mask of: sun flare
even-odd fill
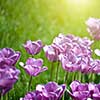
[[[79,5],[86,5],[90,3],[90,0],[67,0],[67,2],[72,4]]]

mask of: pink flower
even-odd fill
[[[43,48],[47,58],[48,58],[49,61],[54,62],[52,61],[57,61],[58,59],[58,50],[51,45],[47,46],[43,46],[45,47]]]
[[[47,70],[48,68],[44,66],[45,67],[42,67],[43,63],[43,60],[41,59],[28,58],[25,65],[23,66],[22,66],[25,70],[30,76],[36,76],[43,72]]]
[[[7,93],[11,88],[12,90],[12,88],[14,84],[18,79],[18,76],[20,72],[19,70],[12,66],[5,65],[5,66],[2,67],[4,68],[0,68],[0,87],[1,95],[3,95]]]
[[[21,100],[60,100],[65,91],[66,87],[66,85],[65,84],[59,85],[57,83],[53,82],[49,82],[45,85],[38,85],[36,86],[36,90],[32,92],[27,93],[24,98],[19,99]]]
[[[89,18],[86,22],[86,24],[88,28],[87,29],[91,36],[95,39],[100,40],[100,19],[94,18]]]
[[[72,72],[75,71],[80,71],[84,73],[86,73],[90,72],[91,68],[90,64],[91,60],[91,57],[92,51],[90,47],[93,42],[86,38],[82,38],[72,35],[70,35],[64,36],[64,34],[62,38],[58,36],[56,39],[60,41],[59,42],[57,41],[54,42],[53,46],[55,45],[56,48],[63,48],[61,49],[63,50],[59,49],[60,53],[59,54],[59,59],[61,62],[62,66],[64,70]]]
[[[27,52],[28,53],[32,55],[35,55],[39,53],[43,47],[43,45],[41,41],[42,40],[32,41],[30,40],[26,42],[27,43],[23,45]]]
[[[68,90],[67,90],[70,95],[71,96],[73,100],[89,100],[87,99],[92,100],[100,100],[100,84],[86,83],[81,83],[78,81],[74,81],[70,84],[71,92]]]
[[[0,65],[6,65],[4,64],[11,66],[15,65],[18,60],[19,60],[20,56],[20,52],[17,51],[16,53],[13,49],[9,48],[4,48],[0,50]]]

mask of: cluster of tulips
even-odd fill
[[[18,60],[20,57],[20,53],[19,52],[15,52],[15,51],[9,48],[4,48],[0,50],[0,97],[5,94],[12,88],[14,83],[18,80],[18,76],[20,72],[18,69],[16,69],[15,65]]]
[[[93,43],[93,41],[92,41],[85,37],[86,38],[81,38],[70,34],[68,35],[60,34],[56,37],[55,37],[51,45],[43,45],[42,41],[40,40],[34,41],[28,40],[23,46],[26,50],[26,52],[32,56],[28,58],[25,63],[21,62],[19,62],[19,64],[26,72],[30,77],[29,83],[28,86],[28,91],[25,97],[21,97],[20,100],[57,100],[64,99],[63,97],[65,90],[73,100],[100,100],[100,84],[90,83],[82,83],[77,80],[78,81],[74,80],[73,81],[70,85],[70,89],[71,90],[67,89],[66,84],[58,84],[58,74],[60,74],[59,71],[58,72],[60,65],[59,67],[60,62],[62,67],[66,72],[80,72],[83,74],[93,73],[96,74],[100,73],[100,60],[98,59],[93,59],[92,56],[92,51],[91,46]],[[20,57],[20,52],[14,50],[10,48],[4,48],[0,50],[0,98],[12,89],[14,84],[18,79],[18,75],[20,74],[20,70],[18,70],[15,66]],[[44,85],[45,84],[39,84],[36,86],[36,90],[32,91],[31,92],[32,78],[37,76],[48,69],[48,67],[44,66],[42,57],[37,59],[33,56],[41,52],[42,48],[44,50],[46,57],[51,63],[56,62],[58,62],[58,65],[56,75],[56,82],[52,81],[52,75],[50,75],[50,79],[51,81]],[[88,31],[94,39],[100,40],[100,20],[98,19],[90,18],[86,23],[88,27]],[[99,53],[100,51],[97,51],[97,54],[100,55]],[[54,66],[50,66],[52,67],[51,70],[51,72]]]

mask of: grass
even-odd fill
[[[89,38],[91,38],[86,30],[86,27],[85,22],[89,17],[93,17],[100,18],[100,13],[99,9],[100,5],[100,0],[86,0],[89,2],[83,4],[79,3],[69,2],[69,0],[19,0],[21,1],[15,0],[0,0],[0,48],[6,47],[10,47],[16,50],[20,50],[22,55],[20,61],[21,61],[25,62],[28,57],[22,45],[25,41],[30,39],[33,40],[41,39],[42,40],[44,44],[48,44],[52,43],[53,38],[59,34],[59,33],[63,33],[66,34],[71,33],[75,35],[83,37],[86,36]],[[14,87],[9,93],[10,97],[9,100],[17,100],[26,93],[27,88],[26,87],[29,80],[29,77],[21,67],[17,64],[17,68],[21,70],[21,73],[18,81],[14,86]],[[36,84],[40,84],[38,83],[44,84],[48,82],[50,71],[50,62],[45,58],[44,53],[43,51],[38,55],[35,58],[40,57],[44,59],[44,63],[49,69],[48,71],[43,73],[39,76],[34,78],[33,81],[33,87],[31,88],[35,89]],[[64,75],[64,71],[60,67],[59,83],[63,83]],[[92,47],[93,51],[96,47],[100,49],[100,41],[95,41],[95,42]],[[94,54],[93,53],[93,58],[99,58]],[[99,78],[99,79],[95,81],[98,83],[100,78],[99,77],[100,76],[95,76]],[[70,73],[69,80],[69,84],[71,81],[70,79],[71,75]],[[55,74],[52,76],[55,77]],[[56,67],[56,63],[55,66],[53,67]]]

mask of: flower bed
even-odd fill
[[[28,40],[23,46],[29,56],[26,61],[25,63],[20,61],[19,64],[24,70],[23,71],[30,77],[29,82],[25,81],[27,84],[25,87],[27,88],[25,92],[26,93],[24,97],[20,97],[20,100],[66,100],[67,98],[71,98],[74,100],[100,100],[100,84],[95,84],[93,81],[93,75],[98,75],[100,72],[100,60],[98,59],[93,59],[92,56],[93,50],[92,52],[91,45],[93,44],[93,40],[91,40],[85,37],[83,38],[70,34],[66,35],[62,34],[59,34],[58,36],[54,38],[52,44],[48,45],[43,45],[42,41],[40,40],[34,41]],[[14,84],[17,82],[19,74],[21,74],[19,69],[15,67],[21,55],[21,53],[10,48],[4,48],[0,50],[0,99],[3,100],[3,96],[10,93],[9,92],[10,90],[14,88]],[[94,18],[87,20],[88,29],[93,38],[99,40],[100,23],[100,19],[92,19]],[[50,78],[46,80],[48,80],[46,84],[35,84],[36,88],[36,90],[32,89],[33,81],[32,83],[33,78],[37,78],[38,77],[47,70],[50,70],[49,74]],[[52,64],[51,69],[48,68],[48,66],[44,66],[44,63],[42,58],[36,58],[36,54],[37,56],[43,49],[45,54],[44,56],[49,62],[50,60],[51,66]],[[63,81],[64,82],[59,82],[60,69],[64,70],[65,74]],[[100,51],[98,50],[95,51],[98,56],[100,55]],[[54,63],[57,63],[56,66],[57,69],[54,68]],[[8,94],[5,98],[9,100],[9,96]],[[55,70],[55,80],[53,76]],[[70,88],[69,86],[70,83]]]

